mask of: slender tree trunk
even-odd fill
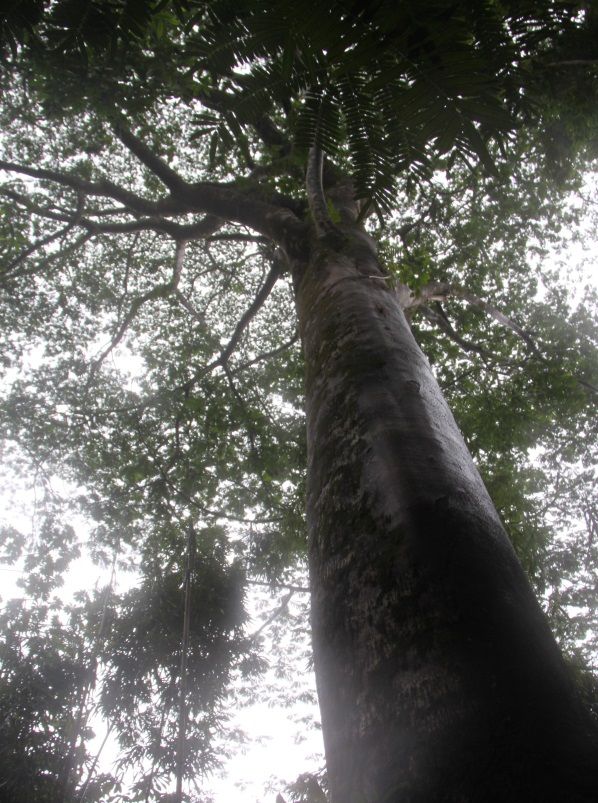
[[[297,303],[306,363],[308,450],[308,510],[314,653],[332,803],[384,803],[592,801],[598,799],[597,774],[592,765],[593,738],[557,646],[451,414],[402,313],[396,293],[387,287],[371,242],[355,228],[344,227],[345,245],[316,245],[309,263],[296,273]]]

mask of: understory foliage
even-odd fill
[[[526,569],[592,706],[598,631],[595,619],[598,555],[595,469],[597,360],[596,291],[587,281],[588,242],[595,231],[598,197],[591,172],[597,153],[596,13],[580,2],[454,2],[296,3],[94,0],[84,2],[25,0],[0,16],[2,59],[0,230],[1,432],[8,477],[12,472],[30,489],[28,519],[7,517],[1,532],[2,563],[22,572],[20,599],[3,602],[0,648],[0,800],[173,801],[174,778],[184,777],[189,800],[203,801],[204,778],[222,763],[242,736],[226,725],[234,706],[255,701],[257,677],[283,659],[282,639],[263,639],[284,621],[305,632],[308,623],[289,616],[287,595],[305,596],[303,369],[290,276],[273,234],[253,224],[252,210],[267,208],[309,219],[304,177],[309,149],[324,150],[323,189],[339,174],[351,175],[367,228],[378,241],[389,285],[409,289],[408,315]],[[120,749],[116,769],[106,771],[89,742],[100,720]],[[282,795],[306,803],[324,800],[325,778],[307,773]],[[279,600],[261,615],[247,602],[263,583]],[[92,559],[103,570],[103,583],[94,590],[79,576]],[[79,590],[72,598],[60,594],[65,579]]]

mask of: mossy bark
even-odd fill
[[[345,228],[345,246],[315,244],[310,262],[297,272],[297,304],[306,363],[308,463],[308,510],[314,653],[332,803],[420,803],[481,801],[588,801],[596,799],[596,772],[592,765],[593,740],[556,644],[428,364],[411,333],[395,294],[387,285],[371,243],[363,233]]]

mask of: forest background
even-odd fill
[[[8,801],[208,799],[204,780],[244,737],[227,723],[232,711],[257,699],[285,707],[315,694],[299,680],[309,664],[305,505],[304,366],[294,310],[296,287],[280,243],[289,215],[316,220],[327,235],[342,222],[339,201],[329,190],[351,175],[361,206],[360,218],[379,247],[388,287],[397,293],[590,708],[596,708],[596,483],[596,289],[583,279],[575,288],[557,255],[594,238],[596,199],[596,13],[583,3],[507,4],[508,33],[492,3],[374,4],[358,12],[351,3],[335,3],[336,16],[318,5],[263,4],[80,2],[20,2],[2,17],[3,75],[0,206],[3,460],[33,490],[30,524],[6,521],[2,530],[3,561],[24,572],[20,598],[3,602],[0,662],[0,789]],[[64,599],[60,585],[82,554],[104,568],[105,585]],[[281,793],[292,801],[322,801],[327,783],[318,766]],[[104,769],[91,746],[93,726],[102,719],[120,753],[116,768]],[[133,585],[118,589],[113,578],[131,571]],[[310,180],[319,169],[322,193],[311,191]]]

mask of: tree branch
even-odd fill
[[[205,182],[189,184],[181,180],[176,193],[154,202],[148,200],[105,179],[95,182],[86,180],[72,174],[43,168],[36,168],[0,160],[0,169],[34,178],[51,181],[86,195],[107,197],[124,204],[130,212],[143,215],[157,216],[198,212],[245,225],[281,245],[290,239],[302,243],[305,233],[305,225],[288,206],[283,203],[284,199],[278,198],[274,204],[255,197],[255,190],[243,191],[228,185]],[[131,225],[130,230],[137,230]]]
[[[547,62],[545,66],[548,67],[573,66],[589,66],[598,67],[598,59],[570,59],[564,60],[551,62]]]
[[[17,272],[12,273],[12,278],[17,276],[22,277],[27,275],[38,274],[40,267],[45,268],[58,258],[63,257],[75,252],[91,239],[92,235],[86,232],[77,237],[72,243],[65,246],[60,250],[57,250],[46,255],[41,260],[35,267],[28,269],[24,266]]]
[[[132,322],[143,305],[149,301],[164,297],[176,291],[178,286],[183,265],[184,255],[187,243],[184,239],[177,242],[172,276],[170,281],[156,286],[147,292],[133,299],[128,312],[110,343],[93,363],[91,371],[92,375],[97,372],[103,362],[106,358],[122,340]]]
[[[246,579],[246,583],[250,585],[256,585],[265,587],[271,590],[283,590],[304,593],[311,593],[310,588],[308,587],[283,583],[284,584],[277,583],[273,584],[268,582],[251,579]]]
[[[236,367],[231,373],[236,374],[252,366],[261,361],[263,361],[282,353],[287,350],[299,340],[299,334],[297,331],[290,340],[278,347],[269,351],[261,353],[256,357]]]
[[[426,305],[421,307],[422,312],[427,319],[432,323],[436,325],[466,352],[475,352],[481,356],[490,358],[493,356],[490,352],[460,336],[452,326],[448,318],[444,313],[439,303],[440,311],[435,311]]]
[[[186,183],[166,162],[150,150],[148,146],[128,129],[121,119],[113,123],[113,129],[116,135],[132,154],[155,174],[173,194],[176,194]]]
[[[330,218],[323,188],[323,179],[324,157],[323,151],[315,145],[310,148],[308,157],[306,175],[306,188],[309,208],[319,237],[326,237],[335,226]]]
[[[277,147],[282,155],[287,155],[291,150],[291,145],[288,139],[282,133],[267,115],[262,115],[251,125],[264,144],[273,147]]]
[[[200,182],[186,185],[171,201],[171,205],[180,202],[184,211],[209,213],[229,221],[246,225],[257,232],[280,244],[285,243],[290,236],[299,241],[304,241],[306,226],[288,206],[268,202],[258,198],[254,189],[243,191],[228,186]]]
[[[180,305],[187,311],[202,328],[207,328],[205,316],[197,310],[188,298],[177,288],[175,291],[175,296]]]
[[[462,298],[472,306],[489,315],[500,324],[511,331],[522,339],[537,356],[542,356],[532,336],[510,318],[503,313],[497,308],[466,290],[458,287],[452,287],[452,293],[458,297]]]
[[[0,187],[0,194],[6,196],[22,206],[28,211],[46,219],[62,222],[68,222],[71,216],[64,212],[55,211],[46,207],[41,206],[32,201],[26,196],[7,187]]]
[[[240,242],[264,244],[268,243],[268,239],[262,236],[230,232],[232,233],[226,233],[211,235],[205,238],[209,242]]]
[[[78,223],[81,218],[84,205],[84,196],[78,195],[77,207],[68,223],[64,227],[53,233],[42,238],[31,244],[9,263],[2,271],[5,276],[11,273],[30,256],[38,250],[60,238],[65,237]]]
[[[175,201],[179,198],[189,198],[191,193],[205,190],[209,187],[218,187],[223,190],[228,188],[223,185],[217,185],[205,182],[191,184],[178,175],[164,160],[148,148],[146,144],[129,130],[121,120],[114,124],[114,129],[117,135],[130,151],[164,183],[166,187],[170,190]],[[293,200],[274,193],[270,199],[271,203],[296,210],[297,205]],[[243,191],[242,195],[247,197],[254,194],[250,188],[248,191]],[[269,122],[269,130],[276,131],[274,123]]]
[[[295,592],[294,590],[291,590],[284,598],[282,602],[258,629],[250,635],[250,639],[256,639],[263,631],[267,627],[287,609],[289,603]]]
[[[463,299],[472,306],[487,314],[499,323],[522,339],[537,356],[542,356],[532,336],[510,318],[495,307],[467,290],[456,285],[444,282],[431,283],[421,288],[417,295],[413,295],[406,309],[414,309],[431,301],[443,301],[452,296]]]
[[[276,282],[283,271],[282,258],[278,255],[274,260],[265,281],[250,306],[242,316],[239,321],[228,344],[223,350],[217,359],[212,362],[205,368],[205,372],[209,371],[218,366],[224,367],[240,340],[245,330],[268,298]]]
[[[406,311],[414,310],[420,307],[428,319],[435,323],[450,337],[466,351],[475,351],[481,355],[496,360],[497,358],[488,351],[460,337],[452,327],[439,302],[452,296],[461,298],[474,307],[487,314],[504,327],[511,331],[524,341],[536,358],[544,364],[550,364],[550,360],[544,355],[531,335],[515,322],[495,307],[467,290],[448,283],[431,283],[420,290],[416,296],[412,295],[406,307]],[[588,391],[598,395],[598,388],[590,383],[574,374],[569,375]],[[437,303],[440,313],[432,311],[426,304],[429,300]],[[514,363],[502,360],[505,365]]]
[[[269,147],[278,148],[281,155],[287,155],[291,149],[291,144],[269,116],[264,113],[249,123],[263,143]],[[240,97],[220,89],[211,89],[208,91],[200,92],[198,96],[203,106],[220,113],[233,110],[239,101]],[[235,79],[238,83],[242,83],[242,78],[236,74]]]
[[[125,222],[98,222],[89,218],[82,218],[81,223],[89,231],[94,234],[121,233],[131,233],[146,230],[165,234],[177,240],[184,240],[201,239],[209,237],[225,224],[225,220],[212,215],[207,215],[197,223],[187,224],[178,224],[165,218],[156,216]]]
[[[6,161],[0,159],[0,168],[6,171],[44,180],[48,180],[73,189],[79,193],[86,195],[108,197],[123,203],[131,210],[144,214],[151,214],[156,212],[159,208],[157,204],[149,201],[105,179],[95,182],[88,181],[72,174],[41,168],[35,168]]]

